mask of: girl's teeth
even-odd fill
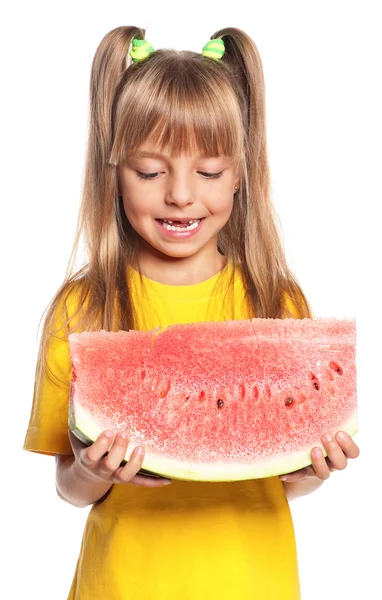
[[[189,225],[196,221],[197,220],[190,220],[190,221],[182,223],[182,226],[186,226],[186,224]],[[171,220],[162,220],[167,223],[171,224],[174,222]]]
[[[200,219],[190,223],[189,225],[180,227],[181,226],[176,226],[170,225],[170,222],[168,222],[161,220],[161,223],[164,228],[168,230],[179,231],[190,231],[194,229],[199,225],[200,221]]]

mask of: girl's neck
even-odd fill
[[[195,256],[177,259],[170,257],[154,257],[150,255],[141,254],[139,261],[141,271],[144,276],[152,280],[168,285],[193,285],[208,280],[222,270],[228,263],[228,259],[217,251],[215,256],[210,257],[208,261],[206,256],[199,257]]]

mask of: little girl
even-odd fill
[[[171,480],[139,474],[144,458],[144,446],[135,449],[127,465],[120,467],[129,441],[129,432],[104,431],[88,449],[68,431],[68,403],[71,374],[68,334],[75,331],[150,329],[175,323],[252,318],[312,318],[312,312],[301,289],[287,265],[275,223],[271,201],[266,139],[263,71],[259,53],[251,38],[238,28],[226,28],[216,32],[200,53],[165,49],[154,50],[140,28],[129,26],[112,29],[99,44],[92,66],[89,138],[83,196],[72,261],[83,233],[89,250],[87,264],[67,277],[51,302],[44,324],[37,364],[33,404],[24,449],[56,456],[56,484],[59,497],[77,507],[91,506],[68,600],[256,600],[298,600],[300,596],[295,540],[288,499],[316,490],[334,469],[341,469],[360,452],[353,440],[341,432],[323,441],[328,457],[318,448],[312,449],[312,466],[280,478],[214,483]]]

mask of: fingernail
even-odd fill
[[[165,480],[167,481],[163,482],[163,486],[171,484],[173,482],[170,480]]]
[[[341,431],[336,434],[336,436],[337,438],[344,441],[345,439],[346,441],[346,437],[347,437],[345,433]]]
[[[105,433],[104,434],[106,438],[112,438],[113,436],[113,432],[111,431],[105,431]]]
[[[312,452],[314,456],[318,458],[322,456],[322,452],[320,448],[314,448]]]
[[[330,434],[326,434],[323,436],[323,440],[326,442],[329,442],[333,440],[333,436]]]
[[[285,475],[281,476],[280,475],[280,480],[284,481],[287,480],[287,476]]]

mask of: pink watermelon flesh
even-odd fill
[[[178,324],[150,331],[86,332],[69,334],[69,341],[72,369],[69,427],[85,443],[92,443],[106,428],[116,432],[127,428],[131,437],[125,460],[129,460],[132,451],[139,444],[146,448],[142,471],[177,479],[207,481],[232,481],[272,476],[293,471],[311,464],[311,451],[314,446],[322,446],[321,435],[342,430],[352,435],[357,431],[356,352],[356,334],[355,319],[254,319],[250,320]]]

